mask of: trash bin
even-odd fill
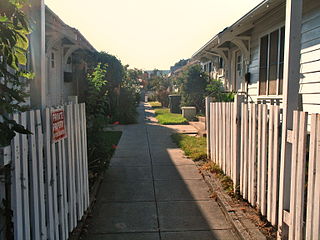
[[[169,104],[170,112],[173,113],[181,113],[180,105],[181,101],[181,96],[179,95],[169,95]]]

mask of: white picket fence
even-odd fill
[[[257,208],[260,212],[272,225],[277,226],[279,214],[279,178],[281,147],[281,130],[282,111],[279,106],[274,105],[242,103],[239,109],[240,104],[232,103],[210,103],[209,135],[208,139],[210,148],[211,159],[233,180],[240,193],[252,206]],[[292,143],[292,160],[291,169],[285,170],[291,172],[290,209],[283,213],[283,221],[289,228],[289,239],[319,239],[320,233],[320,166],[319,162],[320,152],[320,115],[314,113],[311,117],[309,155],[307,155],[307,137],[308,113],[295,111],[293,116],[294,122],[293,131],[288,132],[288,142]]]
[[[54,144],[51,139],[51,121],[50,117],[52,108],[47,108],[42,113],[39,109],[13,115],[14,120],[28,128],[34,134],[30,135],[23,135],[19,134],[13,139],[11,147],[12,184],[11,187],[11,207],[13,211],[14,239],[55,239],[68,239],[70,233],[77,225],[78,220],[80,220],[89,206],[89,193],[88,172],[86,126],[85,104],[70,104],[58,108],[64,108],[65,114],[65,121],[67,129],[67,138],[66,138]]]

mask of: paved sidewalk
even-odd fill
[[[89,221],[89,229],[85,239],[96,240],[200,240],[225,239],[237,239],[217,203],[209,198],[208,188],[198,171],[192,160],[186,158],[181,150],[176,147],[171,140],[172,129],[152,123],[152,114],[146,105],[139,105],[139,124],[126,126],[115,154],[101,186],[93,216]]]

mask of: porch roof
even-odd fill
[[[225,43],[231,42],[236,39],[246,40],[250,40],[250,31],[261,19],[264,15],[270,12],[278,7],[283,4],[285,4],[285,0],[265,0],[262,2],[246,14],[230,26],[225,28],[211,39],[203,46],[199,50],[193,54],[192,59],[200,59],[208,54],[221,56],[226,48],[231,48]]]
[[[47,5],[46,7],[46,18],[45,22],[46,26],[46,34],[47,42],[56,40],[61,39],[59,40],[64,39],[67,45],[73,46],[78,49],[83,49],[88,50],[92,52],[96,52],[97,51],[90,43],[80,32],[80,31],[75,28],[71,27],[62,21],[59,16],[52,11]]]

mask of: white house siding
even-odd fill
[[[302,95],[303,110],[312,113],[320,113],[320,1],[313,1],[305,1],[303,15],[301,46],[301,68],[300,91]],[[257,102],[258,93],[259,69],[259,60],[260,38],[265,34],[269,33],[285,24],[285,8],[283,6],[278,8],[277,12],[273,12],[272,14],[265,15],[252,31],[251,46],[250,51],[251,57],[249,67],[248,69],[251,74],[251,82],[248,86],[248,92],[249,100],[252,101]]]
[[[301,70],[300,87],[299,91],[302,95],[303,106],[303,110],[312,113],[320,113],[320,1],[313,1],[313,5],[309,4],[305,7],[305,13],[303,18],[301,42]]]

